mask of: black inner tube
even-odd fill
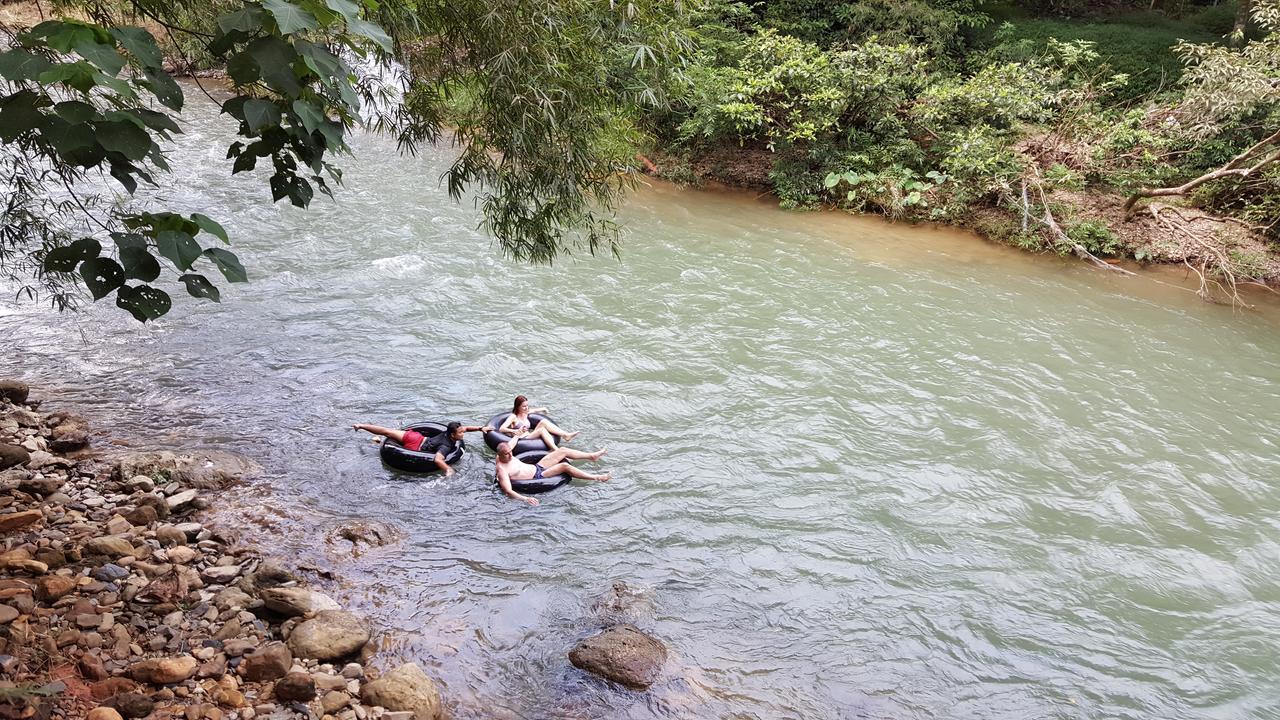
[[[567,474],[558,474],[556,475],[544,475],[542,478],[511,482],[513,490],[523,494],[537,494],[547,492],[570,482],[572,478]],[[531,451],[518,454],[516,458],[528,464],[535,464],[548,453],[543,449],[542,451]]]
[[[410,451],[399,443],[389,438],[384,438],[380,450],[380,457],[387,465],[398,470],[415,473],[427,473],[440,470],[434,460],[435,452]],[[423,422],[410,425],[402,429],[416,431],[424,435],[428,440],[448,430],[444,424],[433,422]],[[445,462],[450,465],[455,464],[464,455],[465,445],[464,441],[458,441],[455,450],[444,458]]]
[[[496,430],[512,413],[506,412],[491,417],[487,424],[496,429],[487,433],[484,437],[486,445],[496,452],[499,445],[507,443],[513,439],[509,436]],[[540,451],[546,454],[550,449],[541,438],[522,438],[516,444],[514,452],[518,455],[522,453]],[[531,425],[530,429],[536,428],[543,420],[554,422],[551,418],[540,414],[532,414],[528,415]]]

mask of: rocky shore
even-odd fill
[[[85,419],[63,412],[44,413],[22,383],[0,382],[0,718],[176,718],[218,720],[258,718],[315,718],[323,720],[434,720],[446,715],[437,685],[418,664],[408,663],[381,673],[371,662],[376,646],[371,620],[304,582],[301,572],[272,560],[201,519],[201,510],[255,469],[252,460],[227,452],[133,452],[105,458],[90,449],[92,434]],[[667,657],[665,645],[631,626],[621,625],[584,639],[568,653],[573,665],[636,691],[656,680]],[[341,530],[351,542],[383,543],[395,535],[387,528]]]

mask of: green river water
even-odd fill
[[[241,495],[264,516],[279,553],[300,558],[325,555],[324,529],[347,518],[385,519],[406,533],[403,543],[337,564],[365,608],[397,638],[388,653],[417,661],[440,680],[454,718],[1280,718],[1280,312],[1273,301],[1249,313],[1199,302],[1174,273],[1119,279],[1071,262],[1025,256],[955,233],[827,214],[787,214],[747,195],[647,186],[622,213],[631,231],[621,259],[576,257],[542,268],[502,261],[469,204],[452,204],[437,184],[448,150],[406,160],[383,138],[359,137],[337,203],[319,198],[308,212],[267,204],[265,182],[232,177],[216,142],[229,132],[206,106],[187,117],[196,150],[175,150],[174,166],[183,169],[161,192],[168,204],[224,220],[254,282],[224,290],[223,304],[180,302],[169,318],[143,328],[112,307],[61,316],[31,304],[0,304],[1,373],[37,383],[48,404],[89,414],[106,437],[157,447],[216,446],[254,455],[267,473]],[[608,446],[612,483],[562,487],[535,509],[505,499],[492,488],[491,454],[475,436],[455,477],[416,479],[391,473],[350,423],[452,418],[481,423],[523,392],[581,435],[576,447]],[[667,641],[673,653],[663,678],[645,695],[614,689],[571,668],[565,650],[613,617],[598,607],[617,581],[628,585],[621,615]]]

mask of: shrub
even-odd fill
[[[1095,220],[1085,220],[1068,226],[1065,231],[1069,238],[1082,246],[1092,254],[1102,256],[1114,256],[1120,251],[1120,241],[1103,221]]]

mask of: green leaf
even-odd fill
[[[120,287],[125,281],[124,271],[116,261],[107,257],[94,257],[84,261],[80,268],[80,275],[84,280],[94,299],[98,300]]]
[[[341,78],[345,83],[345,78],[351,73],[341,60],[322,45],[306,41],[299,40],[294,43],[296,51],[303,59],[305,64],[318,76],[322,78]]]
[[[170,75],[162,69],[152,68],[146,68],[144,74],[149,82],[150,90],[163,105],[178,112],[182,109],[184,99],[182,90]]]
[[[236,85],[243,86],[256,82],[261,76],[260,69],[254,57],[248,52],[240,52],[231,57],[227,64],[227,71],[229,76]]]
[[[147,248],[144,241],[142,247],[134,246],[120,248],[120,260],[127,278],[140,280],[144,282],[150,282],[156,280],[161,272],[161,266]]]
[[[42,133],[54,148],[57,153],[65,159],[71,157],[76,151],[99,146],[92,126],[87,123],[69,123],[57,116],[46,116],[41,127]]]
[[[201,229],[219,238],[225,243],[229,243],[229,237],[222,225],[207,216],[200,213],[192,213],[191,220],[197,224]]]
[[[151,147],[153,142],[150,136],[146,131],[127,121],[95,122],[97,140],[106,150],[118,152],[130,160],[139,161],[146,157]]]
[[[166,114],[142,108],[136,108],[125,111],[135,115],[149,128],[157,132],[164,131],[172,132],[178,134],[182,134],[182,130],[171,117]]]
[[[263,5],[274,17],[281,34],[289,34],[309,30],[314,30],[318,28],[318,24],[314,15],[300,7],[284,0],[263,0]]]
[[[11,81],[35,80],[43,73],[52,68],[53,64],[43,57],[21,49],[15,49],[0,54],[0,76]]]
[[[245,121],[252,133],[256,133],[265,128],[275,126],[280,123],[281,115],[279,107],[274,103],[263,99],[253,98],[247,101],[244,106]]]
[[[271,88],[284,95],[292,97],[297,95],[302,91],[292,64],[298,59],[298,54],[290,44],[277,36],[257,38],[247,46],[246,51],[252,55],[260,70],[262,78]]]
[[[840,176],[836,173],[828,173],[824,179],[824,188],[830,189],[836,186],[840,181]]]
[[[131,26],[116,26],[108,30],[117,43],[137,59],[143,67],[160,68],[163,63],[163,57],[151,33],[141,27]]]
[[[158,252],[173,263],[180,270],[189,270],[194,263],[201,255],[201,248],[191,235],[185,232],[173,230],[165,230],[158,233],[156,240]]]
[[[95,42],[79,43],[74,49],[82,56],[107,74],[113,76],[118,75],[125,65],[125,60],[112,45],[102,44]]]
[[[72,20],[52,20],[43,22],[32,28],[27,34],[33,37],[43,38],[45,43],[51,48],[63,53],[70,53],[78,44],[99,42],[100,38],[94,27],[84,22]]]
[[[350,0],[326,0],[326,5],[332,10],[340,14],[349,22],[353,20],[358,20],[359,16],[359,6]]]
[[[202,275],[196,274],[184,274],[178,279],[184,282],[190,295],[197,298],[207,298],[220,303],[220,294],[218,289],[206,278]]]
[[[221,248],[208,248],[203,253],[215,263],[226,279],[230,282],[247,282],[248,278],[244,268],[236,256],[231,252]]]
[[[117,306],[130,312],[137,320],[144,322],[163,316],[171,309],[172,303],[168,294],[161,290],[147,285],[133,287],[127,285],[119,289],[116,302]]]
[[[314,132],[322,126],[328,118],[323,111],[310,101],[299,99],[292,102],[292,107],[294,111],[303,124],[308,133]]]
[[[236,31],[248,33],[262,28],[266,15],[260,6],[253,4],[246,4],[242,9],[219,16],[217,23],[224,34]]]
[[[98,74],[89,63],[81,61],[71,63],[57,64],[40,74],[37,79],[41,83],[47,85],[61,83],[87,94],[97,83]]]
[[[392,52],[392,43],[390,38],[386,32],[377,24],[362,20],[348,20],[348,27],[349,31],[367,38],[371,40],[383,50],[387,52]]]
[[[72,100],[58,103],[54,105],[54,109],[57,114],[69,123],[76,124],[85,122],[97,116],[98,112],[96,108],[87,103]]]
[[[39,127],[46,120],[46,116],[38,108],[46,102],[39,94],[28,90],[22,90],[0,100],[0,140],[11,142],[23,133]]]
[[[82,238],[66,246],[53,249],[45,257],[43,264],[45,271],[52,272],[72,272],[78,263],[99,256],[102,249],[100,244],[95,238]]]

